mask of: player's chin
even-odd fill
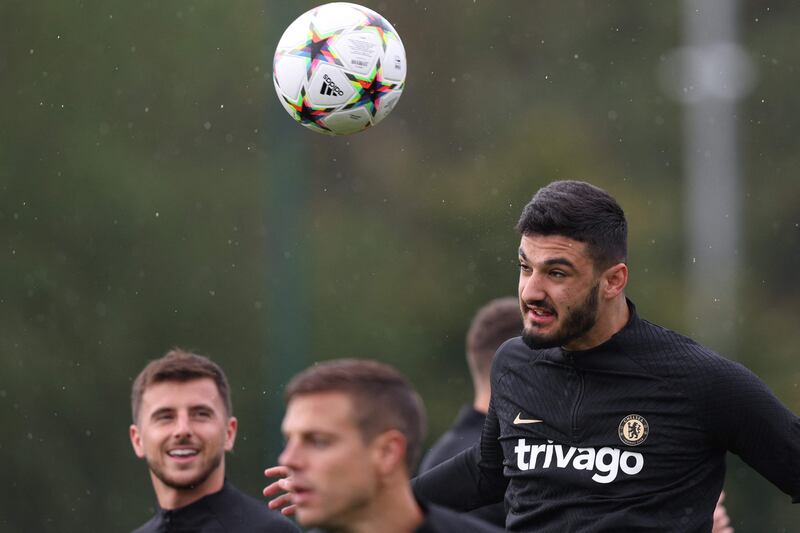
[[[539,328],[535,329],[526,327],[523,331],[522,338],[523,342],[531,349],[545,349],[560,346],[560,342],[552,335],[544,335]]]
[[[297,505],[295,512],[295,518],[298,523],[305,528],[324,527],[328,525],[328,522],[324,513],[310,505],[300,505],[294,504]]]
[[[171,487],[181,490],[187,490],[195,488],[201,484],[209,477],[202,469],[197,467],[187,468],[180,468],[168,469],[164,474],[164,481]]]
[[[546,343],[549,339],[553,337],[557,329],[555,324],[546,324],[525,322],[522,335],[540,342]]]

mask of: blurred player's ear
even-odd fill
[[[617,263],[604,271],[601,277],[601,283],[600,288],[601,292],[601,296],[607,299],[612,299],[621,294],[627,284],[628,276],[628,269],[626,264],[622,263]]]
[[[407,444],[405,436],[399,430],[391,429],[376,436],[371,445],[371,455],[377,470],[380,474],[384,476],[392,474],[400,468],[405,469],[405,460]]]
[[[141,440],[141,436],[139,432],[138,428],[135,424],[131,424],[129,428],[129,435],[135,454],[140,458],[144,458],[144,451]]]

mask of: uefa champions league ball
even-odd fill
[[[279,100],[285,109],[297,122],[314,131],[331,135],[344,135],[361,131],[383,120],[396,105],[403,91],[407,67],[404,47],[398,34],[389,22],[376,12],[356,4],[337,2],[319,6],[301,15],[283,33],[275,52],[273,66],[273,81]]]

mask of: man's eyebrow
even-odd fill
[[[566,266],[572,269],[576,268],[574,264],[569,260],[565,258],[561,257],[557,257],[555,258],[548,259],[543,262],[544,265],[548,266],[561,265]]]
[[[573,262],[566,258],[562,257],[556,257],[545,260],[542,263],[543,266],[549,266],[560,265],[568,267],[574,270],[576,268]],[[518,251],[519,257],[525,261],[529,261],[521,246]]]

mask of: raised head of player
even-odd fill
[[[562,347],[568,350],[584,350],[599,345],[611,337],[628,322],[629,312],[624,294],[629,272],[625,263],[627,254],[627,225],[624,213],[615,200],[603,190],[585,183],[565,181],[540,189],[523,211],[517,226],[521,236],[518,254],[520,270],[518,292],[524,323],[522,339],[532,349]]]

